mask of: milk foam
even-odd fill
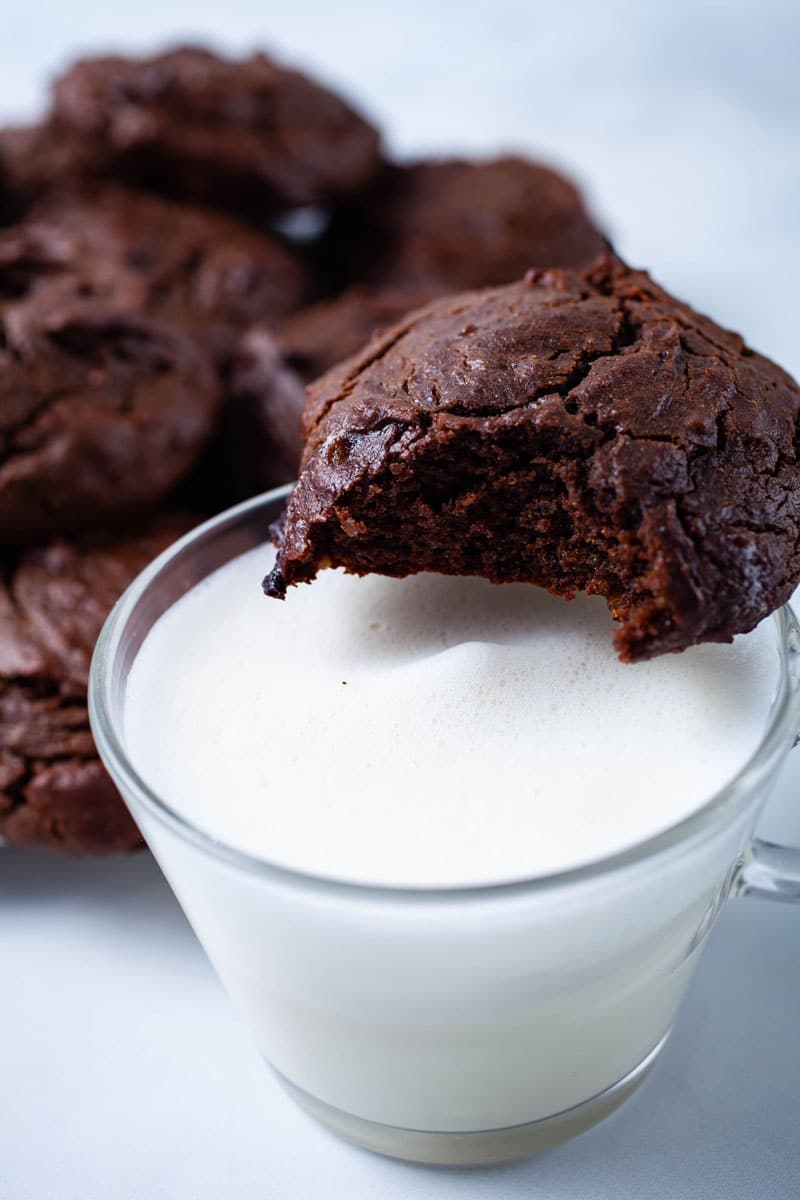
[[[144,778],[174,809],[217,838],[281,865],[340,879],[406,886],[453,886],[505,881],[567,869],[624,849],[688,816],[739,770],[762,736],[779,674],[775,632],[770,620],[731,646],[705,646],[643,664],[622,665],[612,651],[610,618],[602,599],[582,597],[568,604],[526,584],[495,586],[483,580],[421,575],[401,581],[324,571],[311,587],[297,587],[282,604],[262,597],[259,584],[271,560],[263,548],[247,553],[211,575],[163,616],[144,642],[128,679],[124,733],[129,754]]]

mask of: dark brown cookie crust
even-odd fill
[[[196,200],[207,201],[237,210],[275,212],[299,205],[309,205],[354,192],[365,186],[379,165],[379,135],[374,127],[337,95],[262,53],[237,61],[224,59],[202,48],[181,47],[149,59],[93,58],[77,62],[55,83],[53,118],[63,136],[78,143],[81,157],[97,172]]]
[[[800,469],[797,456],[800,390],[789,376],[742,341],[665,293],[644,274],[610,261],[583,275],[560,271],[532,272],[522,283],[436,302],[411,316],[313,386],[305,416],[308,435],[299,483],[287,507],[275,570],[265,584],[270,595],[282,596],[288,584],[311,579],[323,565],[400,576],[422,570],[486,576],[494,581],[529,580],[568,598],[580,590],[604,595],[621,624],[614,638],[622,659],[635,660],[748,631],[790,596],[800,577]]]
[[[586,267],[607,252],[607,243],[589,217],[578,189],[565,177],[539,163],[512,156],[483,161],[454,160],[426,161],[385,168],[376,185],[352,206],[339,211],[327,239],[333,275],[365,281],[384,287],[437,289],[438,294],[511,282],[533,267]]]
[[[7,561],[0,590],[0,836],[12,844],[49,846],[73,853],[98,854],[130,849],[140,844],[140,835],[98,758],[91,736],[86,705],[88,670],[95,641],[110,608],[133,577],[158,553],[195,523],[189,514],[166,514],[151,520],[136,531],[111,539],[97,535],[77,543],[56,542]]]

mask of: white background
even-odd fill
[[[800,910],[741,900],[728,905],[708,948],[674,1038],[643,1091],[617,1116],[576,1142],[526,1164],[468,1174],[404,1166],[352,1150],[317,1128],[285,1100],[253,1051],[152,861],[146,855],[90,865],[3,850],[0,856],[0,1200],[182,1200],[366,1198],[553,1198],[797,1200],[800,1188]],[[357,4],[286,0],[279,5],[233,0],[86,2],[1,0],[0,117],[24,121],[41,106],[47,79],[69,56],[87,48],[146,48],[191,35],[236,51],[264,43],[344,88],[380,120],[396,153],[532,151],[563,165],[579,177],[622,254],[800,374],[797,291],[800,274],[800,6],[796,3],[540,2]],[[783,783],[783,828],[800,827],[800,767]]]

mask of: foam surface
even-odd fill
[[[772,620],[730,646],[705,646],[636,666],[619,664],[611,646],[611,621],[603,600],[581,597],[568,604],[528,585],[494,586],[483,580],[423,575],[400,581],[324,571],[311,587],[299,586],[281,603],[263,598],[259,586],[273,552],[258,548],[217,571],[161,618],[146,640],[129,676],[124,723],[129,754],[146,780],[176,809],[215,837],[282,865],[337,878],[413,887],[476,884],[534,876],[572,867],[626,848],[687,816],[736,773],[761,739],[778,676],[777,640]]]

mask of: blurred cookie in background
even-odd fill
[[[572,267],[588,265],[606,253],[607,241],[590,218],[579,190],[566,177],[537,162],[511,156],[487,160],[434,160],[385,167],[372,189],[355,203],[340,210],[325,237],[332,269],[341,279],[360,280],[388,287],[437,288],[439,293],[512,282],[532,267]]]
[[[192,469],[214,432],[219,409],[219,368],[236,346],[241,330],[258,318],[278,319],[298,306],[308,285],[305,270],[288,248],[223,216],[111,186],[93,192],[57,191],[38,201],[22,222],[0,233],[0,543],[23,543],[126,516],[161,499]]]
[[[54,84],[52,123],[73,144],[85,170],[192,199],[263,215],[343,197],[365,187],[380,164],[379,132],[342,98],[315,81],[260,52],[240,60],[226,59],[200,47],[185,46],[145,59],[110,56],[84,59],[71,66]]]
[[[60,540],[6,559],[0,589],[0,837],[14,845],[49,846],[76,854],[101,854],[135,848],[142,840],[113,784],[98,759],[89,725],[86,698],[89,665],[96,638],[110,609],[133,578],[157,554],[196,523],[197,518],[187,513],[168,513],[147,519],[140,526],[115,536],[96,534],[71,542]]]
[[[238,330],[261,318],[280,319],[298,308],[313,292],[313,284],[299,256],[277,238],[256,231],[231,218],[207,210],[110,185],[65,188],[51,192],[32,207],[21,227],[29,237],[40,237],[50,245],[58,243],[64,267],[80,278],[82,289],[94,288],[95,298],[122,305],[209,335]]]
[[[132,313],[48,294],[42,300],[17,303],[0,316],[0,544],[23,545],[58,533],[104,524],[155,504],[188,472],[212,434],[219,404],[219,384],[209,361],[189,337]]]

